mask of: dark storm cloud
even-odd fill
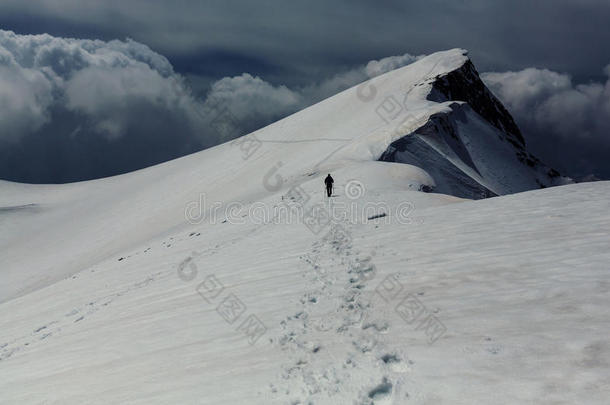
[[[606,0],[499,0],[495,1],[481,0],[389,0],[380,3],[362,0],[313,0],[305,2],[216,0],[212,1],[180,0],[170,2],[158,0],[105,1],[81,0],[4,0],[0,5],[0,25],[6,29],[14,29],[21,33],[46,32],[59,36],[87,37],[98,36],[104,39],[131,37],[170,58],[179,72],[193,67],[201,55],[218,53],[237,62],[239,71],[265,76],[268,81],[290,85],[302,85],[363,61],[408,52],[418,54],[456,47],[468,48],[482,70],[515,70],[530,67],[544,67],[559,71],[568,71],[580,78],[599,77],[598,68],[608,62],[610,3]],[[219,63],[218,70],[204,72],[218,78],[233,74],[224,72],[227,64]]]

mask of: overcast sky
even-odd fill
[[[3,0],[0,4],[0,136],[0,178],[31,182],[63,182],[116,174],[177,157],[226,140],[235,134],[211,133],[209,119],[221,101],[230,107],[240,124],[240,132],[251,131],[379,73],[412,62],[418,56],[456,47],[466,48],[486,82],[514,115],[534,153],[547,163],[576,178],[592,173],[610,179],[610,28],[610,1],[606,0],[490,0],[416,1],[314,0],[298,3],[275,0],[248,1],[142,0]]]

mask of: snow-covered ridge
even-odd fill
[[[459,97],[463,94],[454,89],[460,83],[452,77],[468,77],[469,61],[465,50],[455,49],[429,55],[408,66],[389,72],[341,93],[237,140],[162,164],[111,178],[56,186],[0,182],[0,207],[35,207],[30,209],[5,211],[4,231],[0,237],[0,260],[4,281],[0,287],[0,302],[27,293],[125,249],[125,243],[136,245],[170,229],[185,225],[184,207],[191,201],[199,201],[203,192],[209,200],[223,204],[258,201],[285,193],[292,187],[319,183],[327,172],[341,170],[346,179],[365,176],[369,162],[380,159],[412,164],[402,166],[401,177],[404,190],[426,190],[472,198],[510,193],[539,187],[537,169],[525,166],[516,155],[514,145],[502,140],[507,135],[468,106],[478,100],[444,101],[438,95],[444,86]],[[395,165],[384,165],[367,187],[388,184],[398,171]],[[278,174],[283,181],[271,193],[266,180],[274,179]],[[498,121],[514,135],[503,112]],[[33,256],[27,253],[35,249],[40,253]],[[70,250],[69,259],[61,254]],[[107,219],[121,217],[120,221]],[[428,173],[422,177],[421,169]],[[59,229],[64,229],[58,239]]]
[[[238,140],[156,166],[115,177],[65,185],[27,185],[0,181],[0,404],[340,404],[607,403],[610,347],[607,341],[610,284],[607,279],[610,182],[576,184],[472,201],[454,196],[480,197],[539,187],[544,174],[519,159],[527,153],[508,117],[481,88],[473,93],[454,89],[467,75],[468,59],[462,49],[434,54],[348,90]],[[370,206],[387,210],[352,221],[340,219],[320,229],[302,222],[251,221],[251,207],[282,207],[297,190],[311,202],[328,209]],[[329,171],[335,177],[335,195],[329,199],[324,195],[323,179]],[[232,213],[240,222],[227,222],[222,209],[237,204],[244,208]],[[240,310],[236,317],[222,306],[230,297]],[[420,309],[410,315],[408,303]],[[253,320],[261,322],[252,336]]]

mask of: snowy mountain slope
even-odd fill
[[[347,237],[323,232],[316,236],[303,224],[201,224],[156,238],[125,254],[125,260],[107,259],[70,278],[3,304],[0,325],[0,403],[46,403],[77,404],[142,403],[320,403],[324,404],[381,403],[499,403],[605,403],[609,393],[610,347],[607,343],[609,291],[607,276],[610,182],[566,186],[473,202],[456,202],[423,209],[435,195],[406,190],[390,205],[392,214],[399,199],[415,197],[411,224],[398,223],[396,217],[344,225]],[[429,345],[427,331],[395,311],[403,296],[385,301],[377,291],[387,282],[400,283],[404,297],[414,297],[447,328],[435,343]],[[241,319],[229,325],[215,309],[232,292],[247,308]],[[239,328],[243,318],[253,313],[268,329],[252,346]],[[212,275],[227,289],[215,300],[206,301],[202,282]],[[393,189],[367,189],[361,203],[391,194]],[[177,270],[187,257],[194,257],[195,273],[189,264],[182,280]],[[348,201],[339,187],[334,204]],[[357,275],[373,268],[371,275]]]
[[[515,151],[504,142],[496,126],[508,127],[509,116],[488,114],[466,93],[467,102],[491,120],[485,121],[466,106],[458,107],[455,101],[441,101],[438,82],[449,78],[445,98],[450,100],[457,91],[453,72],[461,72],[470,65],[464,50],[456,49],[428,56],[410,65],[375,78],[262,129],[236,142],[221,145],[177,160],[113,178],[59,186],[34,186],[0,182],[0,225],[5,229],[0,236],[0,266],[3,282],[0,286],[0,303],[61,279],[133,246],[138,246],[152,237],[184,224],[184,205],[190,201],[199,201],[203,192],[209,202],[255,201],[268,195],[275,176],[281,172],[283,183],[277,187],[284,191],[313,176],[317,178],[336,168],[349,167],[360,172],[358,165],[379,159],[412,163],[431,174],[432,179],[421,188],[469,198],[520,191],[538,187],[540,175],[515,158]],[[393,152],[410,138],[421,139],[419,159],[411,160]],[[443,117],[450,117],[451,128],[430,135],[430,127]],[[461,150],[450,140],[457,132]],[[220,116],[219,121],[231,119]],[[279,173],[270,173],[275,167]],[[379,182],[385,177],[380,173]]]
[[[372,403],[606,403],[610,374],[610,349],[605,338],[610,322],[607,274],[610,182],[564,186],[472,202],[458,197],[519,191],[545,184],[544,168],[520,160],[518,137],[504,118],[492,117],[468,100],[435,100],[438,82],[469,64],[462,49],[438,53],[335,96],[243,138],[176,160],[117,177],[64,185],[26,185],[0,181],[0,403],[112,404],[117,403],[323,403],[335,404]],[[329,171],[336,179],[335,197],[326,200],[321,181]],[[419,191],[446,190],[451,195]]]

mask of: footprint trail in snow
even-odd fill
[[[350,403],[365,404],[394,404],[409,396],[401,388],[403,378],[410,370],[412,363],[404,353],[390,348],[383,337],[391,328],[390,321],[376,315],[372,302],[373,288],[366,289],[376,276],[376,268],[372,262],[373,252],[369,255],[360,254],[353,246],[349,225],[335,224],[326,235],[312,245],[311,251],[301,257],[304,270],[303,275],[308,286],[307,292],[299,299],[299,311],[281,321],[281,334],[274,341],[290,360],[281,366],[281,372],[277,382],[269,385],[271,395],[285,403],[295,404],[324,403],[336,403],[350,397],[344,390],[352,392]]]

